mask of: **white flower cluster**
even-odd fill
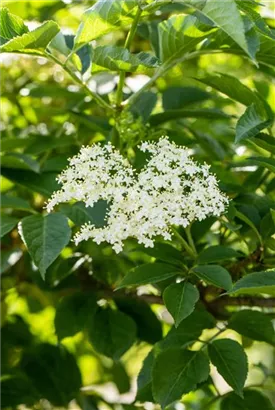
[[[171,240],[171,226],[175,225],[185,227],[195,220],[202,220],[210,215],[218,216],[224,211],[228,201],[227,197],[221,193],[217,185],[216,177],[209,173],[209,165],[201,165],[193,161],[187,149],[171,142],[166,138],[162,138],[157,142],[143,142],[140,147],[142,151],[151,153],[147,163],[139,173],[135,172],[130,163],[110,144],[103,146],[96,144],[91,147],[83,147],[78,155],[71,158],[69,167],[59,176],[58,180],[62,185],[62,189],[54,193],[47,206],[48,213],[59,203],[71,201],[82,201],[88,206],[92,206],[100,199],[108,201],[110,206],[106,218],[106,225],[100,229],[90,223],[83,225],[74,238],[76,244],[84,240],[91,238],[99,244],[105,241],[111,244],[114,250],[118,253],[123,250],[123,241],[130,237],[136,238],[138,242],[146,247],[153,247],[155,236],[161,236],[166,240]]]

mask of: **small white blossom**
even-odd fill
[[[48,213],[59,203],[72,201],[82,201],[88,206],[92,206],[99,200],[106,200],[110,206],[106,216],[106,225],[99,229],[90,223],[83,225],[74,238],[76,244],[91,238],[98,244],[105,241],[111,244],[114,250],[118,253],[122,251],[124,241],[130,237],[136,238],[138,242],[146,247],[154,247],[154,237],[160,236],[167,240],[171,240],[171,225],[187,227],[193,220],[202,220],[211,215],[218,216],[223,213],[228,202],[228,198],[219,190],[215,176],[209,173],[209,166],[205,164],[201,165],[192,160],[187,148],[179,146],[171,142],[166,138],[162,138],[157,142],[145,142],[141,144],[140,149],[151,154],[147,163],[139,173],[135,171],[129,162],[110,144],[103,146],[96,144],[91,147],[82,147],[80,153],[69,160],[69,167],[59,176],[58,181],[62,186],[61,190],[55,192],[47,205]]]

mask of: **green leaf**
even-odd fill
[[[204,381],[208,378],[210,369],[207,357],[204,353],[200,351],[194,352],[185,350],[178,348],[171,348],[159,354],[156,358],[154,363],[152,372],[153,380],[153,395],[156,401],[160,404],[163,410],[168,405],[176,400],[180,399],[182,395],[187,393],[196,388],[198,384]]]
[[[133,269],[126,275],[117,288],[118,289],[129,286],[139,286],[151,283],[155,283],[177,275],[181,273],[179,268],[171,265],[160,263],[149,263],[147,264],[141,265]]]
[[[74,356],[65,349],[62,345],[56,346],[44,343],[35,346],[32,350],[24,352],[20,365],[21,369],[25,372],[31,381],[33,386],[39,393],[41,398],[49,400],[53,406],[67,407],[70,401],[74,399],[78,396],[80,388],[82,384],[81,379],[81,375]]]
[[[204,78],[195,78],[199,81],[213,88],[226,95],[232,99],[237,101],[246,106],[250,106],[253,103],[258,106],[262,106],[262,102],[259,96],[248,87],[246,86],[235,77],[230,75],[221,73],[217,73],[216,75],[211,75]]]
[[[176,61],[184,56],[184,54],[194,49],[196,45],[209,35],[199,29],[199,22],[197,18],[193,16],[176,15],[171,17],[167,20],[162,22],[158,25],[158,29],[160,53],[160,58],[163,63],[169,60],[169,63]]]
[[[36,51],[43,51],[58,32],[59,28],[58,24],[53,21],[47,21],[40,26],[32,31],[24,33],[23,35],[15,37],[11,39],[0,47],[1,52],[11,52],[36,53]]]
[[[203,264],[206,263],[206,264],[224,260],[229,260],[233,258],[237,258],[241,256],[241,254],[235,250],[231,248],[221,245],[217,245],[215,246],[211,246],[205,249],[201,252],[200,253],[197,260],[199,264]]]
[[[259,133],[258,135],[252,138],[250,138],[250,142],[251,142],[264,149],[268,151],[273,154],[275,154],[275,139],[273,136],[263,133]]]
[[[34,262],[38,268],[43,278],[45,277],[46,270],[58,256],[62,250],[69,242],[71,235],[71,230],[69,227],[67,218],[63,215],[59,213],[55,213],[44,216],[40,215],[28,216],[21,221],[20,233]]]
[[[59,189],[59,186],[56,180],[56,173],[52,172],[47,172],[40,174],[31,171],[19,170],[11,169],[2,167],[1,171],[3,176],[10,180],[31,190],[47,197],[51,196],[53,192]]]
[[[204,108],[200,108],[196,109],[190,109],[168,110],[151,116],[149,121],[151,126],[156,126],[172,120],[178,119],[189,118],[205,118],[218,120],[231,118],[231,116],[218,109]]]
[[[261,243],[262,241],[262,239],[260,234],[254,223],[242,212],[238,210],[235,211],[235,216],[239,219],[244,222],[254,231],[258,238]]]
[[[19,248],[13,248],[13,250],[8,251],[4,251],[4,249],[1,253],[0,270],[0,274],[4,273],[5,272],[11,267],[16,264],[21,257],[23,253],[21,249]]]
[[[228,271],[224,268],[218,265],[200,265],[193,268],[193,272],[201,279],[208,283],[226,290],[230,290],[232,287],[232,280],[230,275]]]
[[[248,369],[247,357],[243,348],[239,343],[230,339],[220,339],[212,342],[208,347],[209,356],[211,361],[221,375],[224,379],[234,390],[239,396],[243,397],[242,391],[247,377]]]
[[[271,295],[275,295],[275,270],[268,271],[264,271],[251,273],[245,276],[236,282],[229,294],[257,294],[262,293]]]
[[[8,168],[17,169],[30,170],[39,173],[40,167],[39,163],[31,157],[27,155],[23,154],[15,153],[10,154],[6,153],[5,155],[1,157],[1,164],[2,166]]]
[[[21,198],[4,194],[2,194],[1,197],[1,208],[15,209],[22,210],[26,211],[33,212],[33,210],[28,201],[25,200]]]
[[[136,324],[129,316],[121,312],[108,308],[104,309],[100,309],[95,313],[94,318],[89,329],[89,339],[96,351],[115,360],[119,359],[133,344],[136,338]]]
[[[261,157],[251,157],[247,159],[247,163],[251,164],[252,165],[256,165],[264,167],[268,169],[272,172],[275,173],[275,159],[271,158]]]
[[[154,68],[158,67],[159,63],[157,58],[152,55],[148,53],[142,52],[137,54],[133,54],[129,52],[126,48],[115,46],[99,46],[93,49],[93,54],[92,58],[94,63],[101,67],[114,71],[118,70],[128,72],[143,71],[149,68]]]
[[[143,362],[142,367],[138,375],[137,382],[137,392],[136,401],[145,402],[149,401],[154,403],[154,399],[152,395],[152,371],[154,360],[154,350],[152,349],[147,356]]]
[[[116,305],[118,306],[119,310],[131,317],[135,322],[137,326],[137,338],[151,344],[158,342],[162,337],[162,327],[160,321],[147,303],[141,300],[137,299],[133,299],[125,297],[119,297],[115,299]]]
[[[13,38],[13,37],[20,36],[29,31],[27,27],[24,23],[22,19],[19,17],[10,13],[8,8],[5,7],[0,9],[0,24],[1,40],[1,44],[2,44]]]
[[[83,202],[77,202],[71,205],[65,204],[60,205],[60,212],[66,215],[73,222],[77,225],[80,226],[86,223],[93,223],[96,227],[100,227],[104,226],[105,222],[105,218],[108,207],[107,201],[100,200],[92,207],[86,207]]]
[[[131,22],[137,9],[138,0],[102,0],[95,4],[84,13],[83,17],[83,21],[79,27],[76,36],[74,44],[74,50],[78,49],[85,44],[112,31],[118,30]]]
[[[20,405],[23,405],[32,407],[39,399],[38,392],[34,388],[30,380],[26,376],[22,375],[2,375],[1,378],[1,405],[3,409],[12,407],[15,408]]]
[[[199,292],[196,287],[186,281],[181,282],[172,284],[166,288],[163,294],[163,297],[165,305],[175,321],[175,327],[178,327],[182,320],[184,319],[192,313],[199,298]]]
[[[141,247],[142,251],[147,254],[157,259],[158,260],[172,264],[181,265],[183,259],[182,254],[180,251],[173,246],[169,245],[165,243],[156,242],[153,248],[149,248]],[[141,248],[136,248],[138,250]]]
[[[272,410],[273,407],[268,397],[264,395],[258,390],[250,390],[252,389],[247,390],[245,389],[243,393],[243,398],[241,398],[235,394],[236,393],[231,392],[225,396],[222,400],[221,405],[221,410],[260,410],[258,409],[267,410]]]
[[[236,133],[235,142],[238,143],[246,139],[254,137],[261,131],[271,125],[273,121],[272,119],[264,118],[258,111],[254,103],[248,107],[244,113],[239,119],[236,126]]]
[[[1,238],[12,230],[17,224],[19,220],[18,218],[13,217],[3,214],[1,216],[1,221],[0,236]]]
[[[122,394],[127,393],[130,389],[131,388],[129,375],[127,373],[124,366],[121,362],[114,362],[111,370],[112,374],[113,381],[115,384],[120,394]]]
[[[251,56],[245,34],[245,30],[242,18],[240,13],[234,0],[225,0],[221,2],[214,0],[201,1],[195,0],[188,0],[183,3],[189,5],[197,9],[209,20],[216,26],[220,28],[230,37],[253,59],[253,56]]]
[[[271,319],[265,314],[261,312],[253,310],[244,309],[240,311],[233,314],[230,319],[228,323],[228,327],[236,331],[242,335],[254,340],[263,341],[273,344],[275,343],[275,333]]]
[[[184,347],[192,342],[196,341],[199,337],[204,329],[211,329],[215,326],[216,322],[213,316],[208,312],[204,309],[196,307],[192,314],[184,319],[176,329],[174,326],[162,341],[158,342],[157,346],[161,350],[176,346],[179,347]]]
[[[79,292],[72,295],[65,296],[57,306],[56,311],[55,322],[54,320],[56,332],[59,340],[61,340],[66,337],[73,336],[77,333],[81,331],[86,327],[88,323],[92,321],[97,308],[97,305],[95,295],[90,293],[81,293]]]
[[[179,87],[173,86],[165,90],[162,96],[162,104],[164,110],[172,110],[185,108],[187,105],[204,101],[210,98],[210,94],[207,92],[197,87]]]
[[[236,0],[237,5],[240,10],[244,12],[245,15],[249,16],[251,20],[250,21],[252,20],[256,28],[263,34],[275,40],[275,36],[271,29],[270,29],[268,25],[258,12],[253,7],[254,5],[249,2],[245,2],[241,0]]]

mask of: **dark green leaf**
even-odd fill
[[[208,283],[226,290],[230,290],[232,287],[232,282],[231,277],[228,271],[224,268],[218,265],[200,265],[193,268],[193,272],[201,279]]]
[[[236,282],[233,287],[230,293],[236,294],[257,294],[262,293],[266,294],[275,295],[275,270],[271,270],[269,271],[264,271],[251,273],[245,276]]]
[[[55,323],[56,334],[57,334],[59,340],[69,336],[73,336],[77,333],[83,330],[93,319],[93,317],[97,308],[96,298],[94,294],[88,293],[76,293],[72,295],[65,296],[57,306],[56,310]]]
[[[169,121],[177,119],[190,118],[203,118],[214,119],[218,120],[231,118],[232,117],[217,109],[197,108],[199,109],[186,109],[172,110],[168,110],[164,112],[152,115],[149,122],[153,126],[159,125]]]
[[[138,286],[151,283],[155,283],[180,274],[180,269],[174,266],[162,263],[149,263],[137,267],[131,270],[125,277],[122,281],[117,288],[118,289],[129,286]]]
[[[41,215],[36,215],[27,217],[22,220],[21,225],[20,232],[23,239],[34,262],[37,266],[43,278],[44,278],[46,270],[58,256],[62,250],[69,242],[71,235],[71,230],[69,227],[67,218],[63,215],[59,213],[53,213],[55,214],[50,214],[44,217]]]
[[[208,347],[209,356],[211,361],[225,380],[234,390],[237,394],[243,397],[242,391],[246,380],[248,369],[247,357],[244,350],[240,344],[230,339],[219,339],[211,343]]]
[[[210,94],[207,92],[197,87],[171,87],[164,91],[162,98],[162,104],[164,110],[176,110],[184,108],[187,105],[204,101],[210,98]]]
[[[129,376],[126,371],[124,366],[119,362],[114,362],[112,368],[112,372],[113,380],[120,394],[122,394],[127,393],[130,389],[131,386]]]
[[[241,254],[233,249],[222,245],[218,245],[214,246],[211,246],[205,249],[201,252],[200,253],[198,257],[198,263],[201,264],[207,263],[211,263],[223,260],[229,260],[233,258],[237,258],[241,256]]]
[[[119,359],[133,344],[136,338],[136,324],[131,318],[122,312],[113,310],[109,308],[104,309],[100,309],[95,313],[94,318],[89,328],[89,338],[96,351],[115,360]]]
[[[184,282],[176,283],[171,285],[166,288],[163,294],[163,298],[166,306],[175,321],[175,327],[178,327],[181,322],[184,319],[192,313],[199,298],[199,292],[196,287],[186,281],[182,281]]]
[[[39,394],[35,390],[30,380],[26,376],[22,375],[3,375],[1,378],[1,408],[14,408],[19,405],[23,405],[32,407],[39,398]]]
[[[154,363],[152,372],[153,378],[153,395],[156,401],[160,404],[163,410],[168,405],[176,400],[180,399],[182,395],[187,393],[196,388],[197,384],[203,382],[208,378],[210,369],[207,357],[203,352],[193,352],[177,348],[172,348],[160,353],[156,358]]]
[[[247,161],[248,164],[260,166],[264,167],[268,169],[272,172],[275,173],[275,159],[271,158],[261,157],[249,157]]]
[[[17,209],[32,212],[33,210],[28,201],[18,197],[4,194],[2,194],[1,197],[1,207],[4,208]]]
[[[221,406],[221,410],[260,410],[258,409],[267,410],[272,410],[273,407],[268,397],[264,395],[258,390],[252,390],[244,390],[243,395],[243,399],[238,396],[232,392],[227,395],[222,399]]]
[[[48,399],[54,406],[66,407],[72,399],[76,398],[79,392],[81,385],[81,375],[73,355],[66,350],[63,346],[56,346],[44,343],[36,346],[30,351],[24,353],[20,365],[21,369],[25,372],[31,381],[33,386],[39,393],[41,398]]]
[[[271,319],[265,314],[261,312],[255,310],[251,310],[245,309],[233,314],[230,319],[228,323],[228,327],[236,331],[242,335],[254,340],[263,341],[273,344],[275,343],[275,333]]]
[[[18,219],[18,218],[13,217],[3,214],[1,216],[1,221],[0,236],[1,238],[6,234],[10,232],[17,224],[19,220]]]
[[[153,312],[150,307],[147,303],[141,300],[124,297],[117,297],[115,301],[120,311],[121,311],[131,317],[135,322],[137,326],[137,338],[151,344],[158,342],[162,337],[162,329],[160,321],[157,317]]]
[[[182,258],[182,253],[174,247],[165,243],[156,242],[153,248],[147,248],[143,247],[142,250],[147,254],[157,259],[158,260],[173,264],[180,265],[182,262],[183,256]]]
[[[20,169],[33,171],[37,173],[39,173],[39,171],[40,167],[38,162],[28,155],[15,153],[10,154],[5,154],[1,159],[1,166],[6,167],[4,168]]]
[[[100,200],[92,207],[86,207],[83,202],[78,202],[74,204],[70,205],[66,204],[60,206],[60,211],[64,214],[70,219],[78,226],[82,225],[86,223],[93,223],[95,226],[100,227],[104,226],[105,222],[105,218],[108,207],[107,201]]]
[[[151,350],[143,362],[142,367],[138,375],[137,382],[137,393],[136,400],[139,401],[143,402],[147,401],[154,402],[154,399],[152,393],[152,372],[154,360],[154,350]]]

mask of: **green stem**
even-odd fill
[[[130,30],[127,36],[124,47],[127,49],[130,49],[131,44],[135,34],[139,20],[143,10],[140,8],[138,8],[137,12],[134,19]],[[118,108],[121,105],[123,97],[123,89],[125,78],[125,72],[121,70],[119,77],[119,79],[117,91],[117,99],[116,104]]]
[[[176,228],[172,227],[172,230],[174,234],[182,245],[183,247],[192,258],[196,259],[196,255],[193,250],[188,244],[185,240],[178,232]]]
[[[195,255],[196,254],[197,256],[197,252],[194,241],[193,240],[191,232],[191,225],[190,225],[185,228],[186,235],[189,243],[189,244],[191,247]]]
[[[90,89],[87,85],[86,83],[82,82],[82,81],[74,72],[69,69],[67,65],[62,64],[56,57],[48,53],[46,53],[47,58],[51,60],[63,68],[70,76],[73,80],[85,90],[87,94],[93,98],[101,107],[107,110],[113,114],[114,112],[114,108],[110,105],[101,97]]]

